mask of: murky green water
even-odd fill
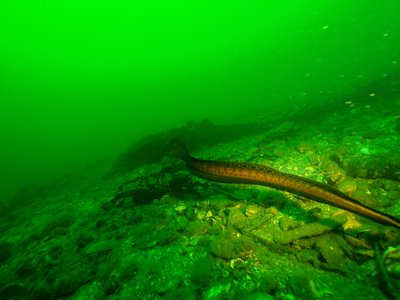
[[[204,191],[169,199],[170,190],[152,186],[153,174],[173,162],[163,160],[162,145],[166,138],[175,135],[182,137],[203,157],[262,163],[341,188],[347,193],[359,192],[358,196],[368,205],[398,216],[398,149],[400,126],[400,2],[395,0],[379,1],[312,0],[308,1],[104,1],[2,0],[0,6],[0,203],[11,210],[23,209],[12,217],[14,231],[4,235],[2,247],[14,255],[21,249],[44,240],[68,236],[88,257],[114,248],[111,260],[117,262],[115,245],[94,243],[106,239],[87,232],[73,233],[72,227],[85,228],[77,219],[78,212],[105,235],[116,233],[101,227],[110,221],[98,219],[98,206],[114,198],[120,184],[142,175],[147,181],[146,189],[157,193],[141,194],[146,200],[165,199],[136,216],[137,210],[117,211],[115,215],[127,214],[136,221],[121,226],[138,226],[131,235],[146,236],[151,230],[142,226],[142,218],[154,216],[165,209],[168,213],[158,216],[164,223],[151,219],[148,223],[165,234],[137,242],[139,252],[148,250],[159,258],[152,261],[139,256],[130,262],[141,282],[163,271],[151,264],[164,259],[157,247],[167,246],[172,255],[185,256],[179,268],[173,264],[165,267],[185,274],[192,266],[187,254],[201,262],[206,258],[196,255],[209,240],[198,237],[207,233],[211,240],[220,234],[221,227],[213,228],[213,222],[228,224],[231,220],[223,211],[259,199],[256,195],[210,188],[211,192],[201,184],[178,177],[171,181],[178,186],[193,187]],[[106,296],[128,298],[131,293],[150,298],[175,297],[170,289],[183,288],[188,298],[229,299],[261,291],[277,299],[312,297],[316,299],[332,299],[332,288],[347,283],[346,279],[334,280],[324,273],[307,280],[307,292],[297,294],[288,288],[290,282],[299,287],[303,277],[300,266],[295,280],[285,273],[275,287],[249,288],[246,279],[259,285],[263,277],[255,259],[236,253],[237,257],[217,257],[219,261],[189,278],[173,277],[175,281],[164,280],[158,287],[147,293],[136,286],[131,290],[121,287],[133,278],[117,277],[118,287],[107,281]],[[48,247],[47,266],[33,263],[36,254],[17,267],[13,256],[0,258],[3,268],[14,265],[11,291],[25,295],[33,288],[35,297],[65,297],[90,294],[86,291],[75,294],[84,284],[103,280],[110,264],[100,271],[84,267],[88,272],[82,281],[60,293],[64,281],[54,290],[38,293],[39,283],[29,285],[37,267],[41,273],[51,264],[53,274],[46,284],[55,284],[61,263],[56,259],[58,251],[74,253],[63,241]],[[373,262],[365,248],[362,254],[341,248],[348,256],[339,261],[325,253],[328,246],[342,247],[342,240],[332,242],[331,236],[309,245],[302,244],[284,251],[289,257],[279,258],[270,267],[289,266],[296,247],[321,251],[325,265],[318,264],[304,252],[297,259],[316,268],[354,278],[347,268],[334,267],[335,262],[362,265],[361,280],[355,282],[349,293],[363,285]],[[268,245],[267,231],[245,237]],[[222,193],[232,202],[223,207],[213,203]],[[23,210],[35,201],[36,222]],[[50,218],[61,209],[67,211],[60,224]],[[383,248],[399,246],[396,238],[386,238]],[[182,218],[181,206],[182,211],[197,209],[192,215],[177,221],[175,214]],[[198,217],[199,212],[219,217],[218,221]],[[374,297],[382,296],[375,282],[370,293]],[[54,233],[53,228],[68,228],[68,235]],[[267,253],[259,253],[262,266],[267,263]],[[200,198],[210,201],[211,208],[205,204],[196,204]],[[290,216],[293,208],[277,206]],[[144,262],[146,273],[140,273],[139,261]],[[23,238],[23,228],[35,228]],[[292,228],[287,219],[283,219],[284,229]],[[183,245],[195,247],[182,254]],[[3,287],[9,283],[1,281],[0,295],[4,295]],[[125,246],[117,251],[129,251],[124,238]],[[324,285],[331,281],[335,283],[329,288]],[[176,228],[164,228],[172,222]],[[201,218],[202,224],[190,223]],[[352,237],[365,241],[356,233]],[[303,216],[295,221],[310,220]],[[65,276],[73,278],[73,270]],[[234,270],[241,263],[247,266]],[[205,119],[212,122],[195,123]],[[179,127],[182,131],[168,131]]]
[[[250,120],[259,115],[272,114],[277,109],[281,115],[294,109],[323,101],[346,102],[345,94],[361,85],[398,69],[400,30],[398,1],[287,1],[283,3],[208,1],[200,3],[188,3],[184,1],[160,2],[127,1],[105,2],[8,1],[2,1],[0,12],[2,34],[0,51],[1,105],[0,111],[1,149],[1,180],[3,197],[7,197],[25,181],[51,178],[99,159],[110,159],[135,140],[145,135],[206,117],[218,123]]]

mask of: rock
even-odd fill
[[[185,214],[185,212],[187,208],[185,205],[179,205],[174,208],[174,209],[177,213],[181,215]]]
[[[337,189],[344,193],[348,195],[352,195],[357,189],[357,185],[355,180],[354,182],[354,179],[348,179],[341,181],[337,186],[336,185]]]
[[[298,227],[298,223],[293,219],[288,217],[284,217],[279,220],[279,225],[280,229],[284,232],[291,230],[297,227]]]
[[[177,237],[177,235],[176,231],[170,228],[165,228],[165,229],[158,232],[157,241],[158,239],[158,245],[163,246],[167,245],[174,241]]]
[[[356,199],[357,200],[363,204],[369,206],[373,207],[376,206],[376,202],[373,196],[368,191],[358,190],[352,194],[352,198]]]
[[[121,224],[128,225],[134,225],[138,224],[143,220],[143,216],[141,212],[137,209],[126,209],[123,213],[121,217]]]
[[[75,293],[74,292],[73,298],[76,299],[107,299],[107,295],[104,293],[103,288],[98,282],[94,281],[92,283],[84,285]],[[36,299],[40,299],[42,298],[38,298]]]
[[[400,262],[398,262],[390,264],[387,268],[388,273],[392,276],[398,278],[400,278]]]
[[[325,267],[330,270],[336,271],[344,275],[348,273],[349,261],[345,259],[343,250],[339,246],[334,236],[330,234],[320,237],[316,243],[316,247],[321,254],[325,262]]]
[[[186,299],[196,299],[196,295],[194,287],[183,285],[181,285],[177,288],[169,290],[167,294],[164,297],[164,294],[162,298],[166,300]],[[126,298],[130,300],[133,298]]]
[[[55,243],[54,245],[50,246],[44,258],[45,261],[51,264],[55,264],[58,263],[59,259],[60,259],[64,252],[64,248],[62,244]]]
[[[214,208],[214,210],[219,211],[225,208],[235,205],[235,202],[227,198],[226,195],[217,195],[209,198],[209,200],[210,206]]]
[[[247,218],[244,213],[242,209],[238,207],[234,207],[227,210],[229,213],[228,215],[229,219],[228,219],[230,224],[236,228],[240,228],[242,226],[243,222],[247,222]]]
[[[174,224],[177,231],[184,231],[186,228],[189,222],[189,221],[185,216],[181,215],[180,215],[176,217],[174,221]]]
[[[210,228],[210,224],[205,221],[201,220],[196,220],[194,221],[189,223],[187,227],[186,231],[189,235],[190,236],[196,236],[205,234]]]
[[[284,193],[278,191],[265,189],[266,190],[260,190],[256,197],[256,198],[255,202],[263,206],[267,206],[269,207],[274,206],[278,208],[279,208],[283,207],[288,200]]]
[[[23,300],[24,299],[29,299],[28,294],[29,296],[29,291],[27,287],[21,283],[11,283],[3,287],[0,291],[0,299],[6,300],[11,299],[19,300],[19,299]]]
[[[116,240],[112,239],[110,240],[102,240],[95,243],[90,244],[86,247],[85,252],[85,253],[89,255],[94,254],[101,253],[105,253],[110,251],[119,244]]]
[[[303,154],[312,154],[316,153],[316,148],[314,144],[313,143],[309,143],[304,141],[302,141],[298,143],[295,148],[296,148],[297,151]]]
[[[11,257],[12,257],[13,253],[12,244],[8,242],[4,241],[2,242],[0,242],[0,265]]]
[[[252,231],[257,228],[261,226],[265,223],[270,221],[272,217],[272,216],[269,210],[261,208],[251,215],[246,218],[241,217],[236,220],[232,222],[238,230],[243,233]],[[247,214],[247,209],[246,212]]]
[[[76,218],[74,213],[69,211],[65,211],[65,212],[58,214],[60,215],[49,216],[49,220],[47,225],[45,229],[44,228],[44,233],[45,235],[49,235],[54,229],[59,228],[68,228],[74,224]]]
[[[212,260],[210,256],[206,256],[198,259],[193,263],[192,270],[190,276],[191,281],[202,286],[208,286],[212,279],[213,267],[213,265]]]
[[[397,153],[387,153],[384,155],[379,154],[374,155],[362,156],[357,156],[346,162],[347,167],[346,168],[347,174],[353,177],[359,177],[373,179],[384,178],[394,180],[399,180],[400,176],[397,170],[399,169],[400,165],[400,155]]]
[[[276,299],[272,295],[261,292],[253,292],[239,298],[241,300],[272,300]]]
[[[232,232],[228,232],[221,235],[212,240],[210,244],[210,248],[211,254],[217,257],[225,259],[245,258],[255,249],[255,245],[252,239],[249,238],[249,237]]]
[[[321,167],[328,175],[329,173],[329,178],[331,182],[336,182],[340,180],[345,174],[344,170],[342,170],[336,162],[329,160],[328,160],[324,162]]]
[[[321,235],[333,230],[339,225],[333,221],[330,223],[328,219],[326,223],[314,223],[306,224],[300,227],[288,231],[283,234],[274,235],[273,238],[276,243],[285,244],[291,243],[296,240],[311,237]]]
[[[66,297],[72,295],[76,291],[83,285],[93,279],[96,272],[96,267],[83,263],[76,262],[78,263],[69,264],[65,266],[59,266],[58,270],[54,270],[53,276],[55,277],[54,287],[55,291],[54,291],[57,298],[61,298]]]

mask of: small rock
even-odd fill
[[[298,226],[298,225],[295,220],[294,220],[291,218],[285,217],[280,219],[279,224],[280,229],[285,232]]]
[[[201,220],[196,220],[194,221],[189,223],[186,229],[186,231],[189,235],[190,236],[196,236],[205,234],[210,228],[210,224],[205,221]]]
[[[321,235],[325,233],[329,232],[335,229],[338,224],[332,220],[332,224],[329,224],[329,222],[323,224],[321,223],[314,223],[306,224],[302,226],[286,232],[282,235],[280,234],[274,235],[274,241],[281,244],[287,244],[299,239],[311,237]]]
[[[57,298],[61,298],[66,297],[71,295],[80,288],[80,287],[94,278],[96,271],[96,267],[88,264],[82,263],[71,263],[59,268],[55,269],[52,275],[55,279],[54,287],[55,291],[54,292]]]
[[[85,252],[85,253],[91,255],[89,254],[102,253],[107,252],[112,250],[112,249],[118,245],[118,243],[116,240],[112,239],[110,240],[105,240],[99,241],[95,243],[90,244],[86,247]]]
[[[4,241],[5,242],[0,242],[0,265],[11,257],[12,257],[13,253],[12,248],[12,244]]]
[[[357,186],[356,182],[352,179],[347,179],[345,180],[340,182],[337,186],[338,190],[346,194],[351,195],[357,190]]]
[[[210,244],[210,248],[211,254],[217,257],[225,259],[245,258],[255,249],[255,245],[252,239],[248,237],[243,235],[239,235],[232,232],[228,233],[225,233],[212,240]]]
[[[184,231],[186,228],[189,222],[189,220],[184,216],[177,216],[174,222],[175,224],[176,230],[180,231]]]
[[[187,206],[181,205],[177,206],[173,209],[180,214],[184,214],[187,208],[185,207]]]
[[[198,259],[193,263],[192,271],[190,275],[190,279],[194,282],[201,285],[206,286],[210,282],[212,278],[213,268],[212,260],[210,256],[206,256]]]
[[[326,262],[326,267],[331,270],[339,272],[343,274],[347,274],[348,272],[349,261],[344,258],[344,253],[337,243],[335,237],[329,234],[327,235],[321,236],[318,240],[316,244],[319,251]]]
[[[22,299],[28,299],[29,291],[27,287],[20,283],[11,283],[3,287],[0,291],[0,299],[17,299],[15,300]]]

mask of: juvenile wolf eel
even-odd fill
[[[189,152],[185,144],[178,140],[172,140],[168,147],[168,154],[184,161],[188,170],[196,176],[215,182],[262,185],[285,191],[319,202],[346,210],[374,221],[381,224],[400,228],[400,219],[371,208],[364,205],[356,200],[337,190],[325,184],[295,175],[281,172],[272,168],[262,165],[253,163],[233,162],[229,162],[210,160],[204,160],[193,157]]]

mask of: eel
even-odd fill
[[[187,169],[193,174],[204,179],[216,182],[226,183],[251,184],[265,186],[288,192],[319,202],[333,206],[356,214],[369,219],[379,224],[391,226],[400,229],[400,219],[367,206],[328,185],[309,179],[299,176],[282,172],[260,164],[239,162],[230,162],[198,159],[190,154],[186,145],[182,142],[178,140],[173,140],[169,143],[168,150],[168,154],[177,158],[185,162]]]

